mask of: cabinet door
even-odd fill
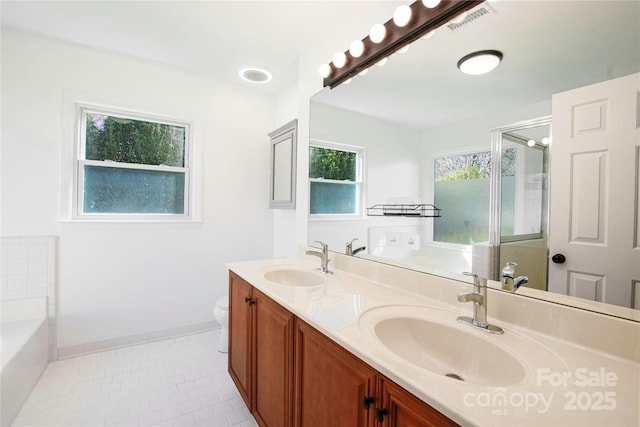
[[[255,302],[254,309],[254,332],[253,399],[253,414],[260,426],[281,427],[288,427],[292,426],[293,380],[293,357],[294,317],[291,313],[254,288],[253,295]]]
[[[376,371],[321,334],[313,328],[298,319],[296,323],[295,390],[294,423],[296,427],[316,427],[338,426],[361,427],[373,424],[373,405],[366,411],[361,399],[375,396],[376,380]]]
[[[381,375],[379,385],[381,392],[382,408],[378,409],[383,411],[384,415],[382,423],[377,425],[384,427],[413,427],[417,426],[424,427],[457,426],[457,424],[391,381]]]
[[[252,311],[251,307],[253,303],[252,294],[252,286],[246,282],[234,273],[230,271],[229,278],[229,336],[228,369],[230,374],[249,410],[253,410],[250,397],[252,392],[251,385],[251,343]]]

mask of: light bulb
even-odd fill
[[[438,6],[440,4],[441,0],[422,0],[423,5],[428,8],[434,8]]]
[[[333,57],[333,63],[336,68],[342,68],[346,64],[347,58],[344,52],[337,52]]]
[[[541,143],[546,146],[548,146],[550,141],[549,138],[550,137],[544,137],[543,139],[542,137]]]
[[[403,27],[407,25],[411,19],[412,15],[412,9],[407,5],[402,5],[397,7],[394,13],[393,18],[393,22],[399,27]]]
[[[530,147],[534,147],[536,145],[536,141],[532,139],[530,140],[528,140],[527,145]]]
[[[369,36],[372,42],[377,44],[383,41],[386,36],[386,27],[382,24],[377,24],[373,25],[370,31]]]
[[[354,40],[351,44],[349,50],[350,54],[355,58],[359,58],[364,52],[364,43],[360,40]]]
[[[352,82],[352,78],[350,78],[341,83],[344,85],[347,85],[351,83]]]
[[[368,70],[370,69],[366,68],[364,69],[357,74],[361,76],[367,75],[366,74],[370,71]]]
[[[422,35],[421,39],[428,39],[432,38],[435,34],[436,30],[431,30],[423,36]]]
[[[382,59],[375,64],[378,66],[384,66],[388,61],[388,57],[386,57]]]
[[[326,78],[330,76],[332,71],[331,68],[332,67],[328,64],[321,64],[318,71],[320,75],[322,78]]]
[[[409,51],[410,47],[409,43],[397,51],[397,53],[402,54],[403,54]]]
[[[458,24],[465,20],[466,16],[467,18],[467,14],[468,13],[464,12],[459,15],[453,18],[450,22],[456,24]]]

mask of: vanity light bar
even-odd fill
[[[364,51],[359,57],[354,57],[348,50],[344,52],[346,59],[345,63],[341,65],[344,56],[340,55],[340,68],[334,63],[324,64],[327,76],[323,81],[323,86],[333,88],[351,78],[429,32],[445,24],[456,17],[484,2],[484,0],[442,0],[436,7],[432,8],[425,7],[422,1],[416,1],[410,5],[411,11],[411,16],[408,22],[402,27],[395,24],[392,18],[384,24],[386,32],[382,41],[376,44],[368,36],[363,39]]]

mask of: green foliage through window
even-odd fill
[[[138,120],[90,112],[86,112],[86,151],[85,156],[86,160],[111,161],[135,164],[160,165],[183,167],[184,163],[186,131],[185,127],[155,122]]]
[[[80,136],[78,156],[78,179],[74,193],[78,195],[77,214],[85,218],[105,218],[109,216],[142,218],[146,216],[161,215],[165,218],[172,216],[183,218],[190,215],[189,208],[190,204],[188,191],[189,173],[187,154],[189,150],[189,125],[170,119],[166,121],[156,120],[153,116],[147,117],[134,114],[129,116],[125,113],[80,106],[77,118],[84,127],[84,131]]]
[[[309,178],[314,178],[336,180],[345,180],[356,181],[357,171],[357,154],[354,152],[338,150],[321,147],[310,146]]]
[[[435,177],[436,181],[445,181],[465,179],[472,179],[489,178],[491,171],[491,152],[476,153],[452,156],[444,157],[435,159]]]
[[[356,215],[360,213],[361,207],[360,196],[361,192],[360,171],[358,170],[361,166],[359,157],[363,151],[337,148],[330,148],[325,146],[311,145],[309,155],[310,202],[309,211],[311,215]]]

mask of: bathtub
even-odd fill
[[[2,301],[0,306],[1,312],[1,369],[0,373],[1,391],[1,426],[10,426],[20,409],[32,390],[48,363],[48,333],[47,298],[32,298],[18,300]]]

